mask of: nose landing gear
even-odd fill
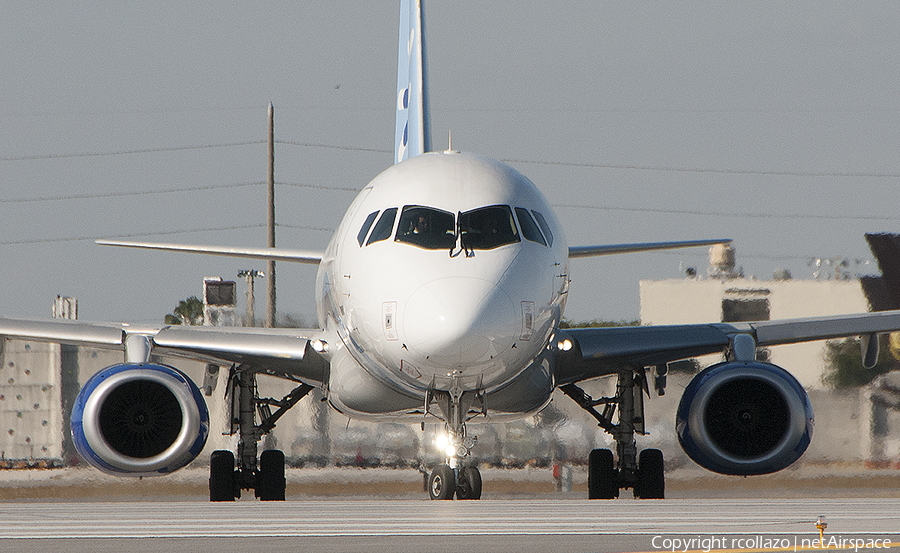
[[[463,424],[461,435],[452,431],[448,431],[447,444],[443,449],[447,455],[447,461],[436,466],[428,479],[428,489],[431,499],[453,499],[454,495],[461,500],[480,499],[482,490],[482,481],[480,473],[477,467],[471,464],[465,464],[465,459],[469,456],[471,448],[475,445],[478,438],[465,436],[465,429]]]
[[[458,473],[456,494],[458,499],[467,500],[481,499],[482,483],[481,476],[477,467],[471,465],[461,468]]]
[[[429,479],[428,489],[431,499],[435,499],[448,500],[453,498],[456,490],[456,478],[453,470],[448,464],[440,464],[433,470]]]
[[[428,489],[431,499],[453,499],[454,495],[460,500],[480,499],[482,490],[482,479],[477,467],[466,462],[478,438],[474,436],[467,436],[466,431],[469,410],[476,402],[480,403],[483,415],[484,411],[484,396],[482,392],[464,392],[459,384],[459,377],[455,376],[450,391],[441,391],[431,388],[426,396],[426,414],[432,400],[437,402],[444,416],[447,435],[435,443],[446,456],[446,462],[438,465],[432,472],[428,481]]]

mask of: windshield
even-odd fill
[[[549,246],[552,246],[553,242],[553,235],[547,222],[542,214],[538,211],[532,210],[532,214],[534,215],[537,222],[543,232]]]
[[[459,227],[462,246],[468,250],[486,250],[495,248],[520,241],[510,206],[498,205],[476,209],[459,215]]]
[[[363,224],[357,236],[358,244],[362,247],[366,237],[379,212],[376,211],[369,214],[367,218]]]
[[[382,215],[376,224],[366,244],[366,246],[370,245],[376,242],[385,240],[390,237],[397,211],[397,208],[391,208],[384,211]]]
[[[455,243],[454,217],[452,213],[422,206],[404,206],[394,241],[408,243],[426,249],[451,249]]]
[[[516,206],[515,211],[519,221],[523,236],[528,240],[534,242],[539,243],[546,246],[547,244],[538,227],[527,210]]]

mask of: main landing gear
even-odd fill
[[[562,385],[561,390],[595,418],[600,426],[615,438],[619,464],[615,463],[613,453],[607,449],[595,449],[590,453],[588,471],[588,494],[590,499],[612,499],[619,496],[619,490],[631,488],[635,498],[648,499],[663,499],[665,493],[664,462],[662,452],[657,449],[644,449],[638,457],[634,433],[644,434],[643,393],[647,388],[644,370],[637,371],[629,367],[619,371],[615,397],[595,400],[574,384]],[[664,387],[665,367],[657,367],[657,388],[660,392]],[[618,406],[618,425],[610,422]],[[594,408],[603,404],[602,414]]]
[[[449,391],[440,391],[430,388],[426,395],[425,412],[429,413],[428,408],[433,400],[437,402],[444,416],[446,430],[447,434],[436,444],[446,457],[446,462],[438,465],[432,472],[428,480],[428,488],[430,499],[452,500],[455,495],[459,500],[481,499],[482,481],[478,467],[465,463],[478,438],[466,434],[466,421],[471,407],[475,404],[480,404],[482,414],[484,410],[484,395],[480,392],[464,392],[459,384],[459,377],[456,376]]]
[[[239,433],[238,453],[237,459],[232,451],[222,450],[214,451],[211,456],[209,485],[210,501],[233,501],[241,496],[241,491],[253,489],[257,498],[264,501],[285,501],[285,458],[283,452],[276,450],[264,450],[257,460],[258,441],[274,428],[278,419],[314,388],[309,385],[301,383],[281,400],[259,397],[256,384],[256,372],[249,366],[242,365],[231,371],[229,390],[232,394],[231,409],[231,434]],[[257,413],[262,422],[256,426]],[[278,407],[273,413],[272,406]]]

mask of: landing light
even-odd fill
[[[316,340],[311,343],[313,350],[319,353],[322,353],[328,350],[328,343],[322,340]]]
[[[560,351],[570,351],[572,348],[573,344],[571,340],[569,339],[565,339],[559,342],[558,342],[557,346]]]
[[[452,445],[448,445],[445,450],[445,452],[448,457],[452,457],[457,453],[457,449],[456,447]]]
[[[434,442],[437,449],[443,451],[449,447],[450,443],[449,439],[447,435],[442,434],[435,437]]]

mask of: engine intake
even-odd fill
[[[198,388],[185,374],[169,366],[150,364],[122,364],[109,367],[93,375],[81,390],[76,400],[71,419],[73,440],[77,451],[86,462],[105,472],[120,475],[145,476],[170,473],[184,466],[197,456],[205,444],[209,431],[209,416],[206,404]]]
[[[726,362],[709,367],[697,375],[686,388],[679,405],[676,420],[676,430],[683,449],[695,462],[712,471],[730,475],[755,475],[772,473],[787,467],[798,459],[809,445],[813,428],[813,412],[806,392],[792,375],[777,365],[755,362]]]

